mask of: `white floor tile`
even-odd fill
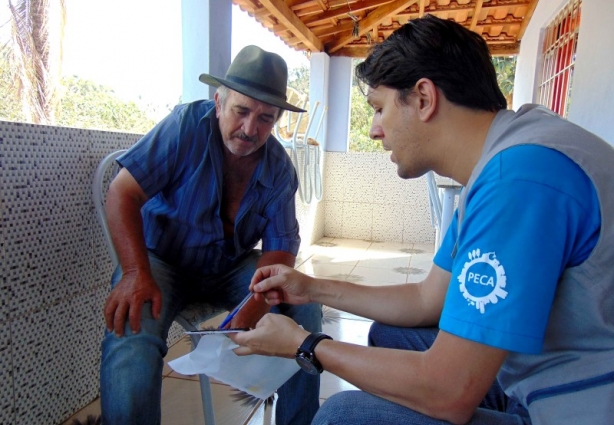
[[[340,280],[346,280],[348,276],[354,267],[355,266],[327,263],[314,263],[309,260],[296,269],[311,276],[323,277]]]
[[[370,322],[373,320],[360,316],[354,315],[354,314],[338,310],[327,306],[323,306],[324,322],[325,323],[329,322],[333,323],[337,323],[341,319],[361,320]]]
[[[360,261],[364,258],[364,255],[355,255],[347,254],[346,250],[340,251],[333,253],[329,253],[333,255],[319,254],[315,254],[307,260],[309,262],[313,264],[332,264],[341,265],[354,266]],[[366,251],[362,251],[363,254]]]
[[[363,240],[355,239],[351,239],[335,238],[332,242],[338,248],[350,249],[365,250],[371,246],[372,242]]]
[[[331,336],[335,340],[364,346],[368,346],[368,334],[372,321],[360,320],[343,319],[338,322],[331,324],[323,324],[323,332]]]
[[[427,272],[431,269],[433,264],[433,260],[432,256],[425,255],[421,254],[417,254],[411,256],[410,263],[410,268],[421,270]]]
[[[199,383],[196,381],[172,378],[164,378],[162,392],[162,425],[201,425],[204,421]],[[211,386],[215,408],[216,425],[238,425],[245,424],[252,416],[257,406],[244,405],[235,401],[232,388],[225,385],[215,384]]]
[[[410,254],[402,255],[396,255],[388,253],[380,252],[380,255],[378,256],[373,255],[368,258],[358,261],[357,266],[364,267],[375,268],[388,269],[392,269],[409,268],[410,260]]]
[[[392,252],[390,253],[397,252],[401,252],[406,253],[407,250],[413,248],[414,244],[410,244],[398,242],[373,242],[368,249],[370,251],[377,251]]]
[[[384,285],[405,283],[407,280],[408,267],[401,267],[394,269],[390,269],[366,267],[356,266],[348,277],[348,280],[355,283],[373,286],[380,286]]]

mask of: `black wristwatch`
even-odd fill
[[[331,337],[323,333],[315,333],[309,335],[304,341],[298,349],[295,355],[295,359],[301,368],[308,373],[315,375],[322,373],[323,369],[322,365],[317,359],[315,355],[314,350],[318,343],[325,339],[332,339]]]

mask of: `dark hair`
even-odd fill
[[[422,78],[430,79],[450,102],[473,109],[495,112],[506,107],[506,101],[497,83],[496,74],[487,45],[483,38],[477,34],[452,21],[440,19],[432,15],[427,15],[423,18],[412,20],[394,32],[382,43],[374,46],[365,61],[356,66],[356,78],[373,88],[383,85],[398,90],[399,98],[403,103],[413,89],[417,81]]]

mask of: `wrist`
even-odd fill
[[[315,354],[315,349],[319,343],[326,339],[333,340],[330,336],[321,332],[309,334],[301,344],[296,351],[295,358],[300,367],[307,373],[315,375],[319,374],[323,372],[323,368],[321,363]]]

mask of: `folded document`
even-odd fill
[[[265,399],[271,395],[300,369],[297,363],[292,359],[256,355],[238,356],[232,350],[238,346],[222,333],[214,333],[202,337],[197,346],[193,351],[168,363],[171,368],[184,375],[205,374],[233,387],[246,392],[258,398]]]

